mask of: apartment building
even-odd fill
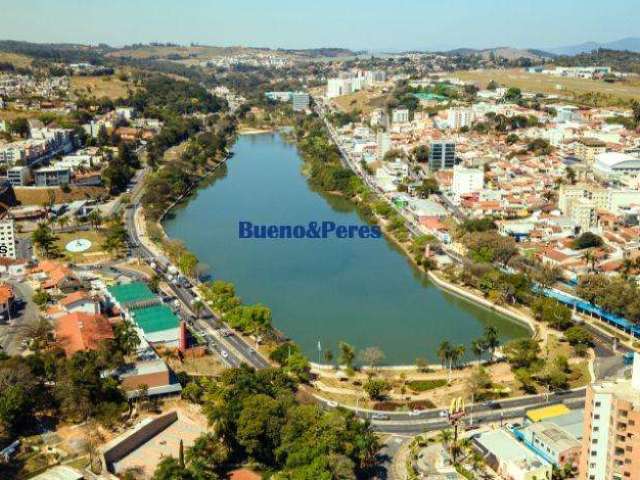
[[[455,130],[459,130],[465,127],[471,127],[474,118],[474,114],[472,109],[468,108],[451,108],[448,112],[448,121],[447,121],[449,129]]]
[[[575,156],[579,159],[583,161],[588,165],[593,165],[597,155],[606,152],[606,144],[598,139],[590,138],[583,138],[577,142],[575,149]]]
[[[35,182],[36,186],[57,186],[69,184],[71,179],[70,168],[61,168],[51,166],[53,167],[45,167],[34,171]]]
[[[455,166],[456,162],[455,150],[456,144],[451,141],[443,141],[439,142],[432,142],[430,147],[429,158],[429,167],[431,171],[436,171],[440,170],[451,169]]]
[[[408,123],[409,121],[409,111],[410,110],[402,108],[404,109],[394,109],[392,112],[392,123],[395,124],[399,124]]]
[[[585,408],[585,433],[583,439],[579,470],[579,480],[635,480],[640,473],[640,355],[635,352],[631,380],[621,379],[613,381],[605,381],[590,385],[587,389]]]
[[[29,171],[28,167],[24,166],[15,166],[8,169],[7,172],[7,179],[12,186],[15,187],[23,186],[27,185],[29,178]]]
[[[13,219],[2,219],[0,222],[0,257],[16,259],[15,232],[15,224]]]
[[[455,197],[458,198],[464,195],[479,192],[484,188],[484,172],[480,169],[476,169],[466,168],[460,165],[456,165],[453,169],[452,191]]]

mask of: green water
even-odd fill
[[[322,195],[310,189],[301,171],[302,163],[294,147],[286,143],[276,134],[240,136],[234,148],[234,156],[209,184],[198,191],[187,203],[176,208],[164,224],[167,234],[184,242],[211,270],[213,277],[233,282],[245,303],[263,303],[272,309],[275,326],[299,344],[314,362],[318,358],[317,343],[337,354],[337,342],[344,340],[360,349],[372,346],[380,347],[386,355],[385,364],[411,364],[420,356],[436,362],[438,345],[444,339],[469,346],[471,340],[480,336],[487,325],[495,325],[504,339],[529,335],[526,328],[501,316],[446,293],[431,284],[392,243],[384,239],[238,239],[238,222],[246,220],[258,224],[307,224],[311,221],[329,221],[346,225],[363,223],[352,204],[339,197]]]

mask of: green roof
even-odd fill
[[[165,305],[154,305],[149,307],[133,309],[130,313],[138,326],[146,333],[151,333],[171,329],[178,328],[179,324],[179,321],[170,308]]]
[[[124,306],[133,303],[157,300],[156,296],[144,282],[133,282],[132,283],[116,285],[108,288],[109,293],[114,297],[117,302]]]
[[[444,96],[431,93],[415,93],[414,96],[420,100],[424,100],[426,101],[430,100],[439,101],[443,101],[448,100],[448,98]]]

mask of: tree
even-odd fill
[[[228,446],[220,438],[210,433],[206,433],[197,438],[193,446],[186,451],[186,459],[190,470],[194,475],[197,480],[218,480],[224,469],[224,465],[228,462],[231,452]]]
[[[480,401],[486,398],[488,391],[492,388],[493,384],[491,377],[485,368],[479,365],[478,365],[467,379],[466,384],[467,389],[475,401]]]
[[[522,97],[522,93],[520,89],[515,87],[510,87],[507,91],[507,92],[504,98],[508,101],[516,101],[521,99]]]
[[[504,348],[504,352],[508,362],[516,369],[523,368],[529,368],[539,360],[540,348],[537,340],[527,338],[516,339],[507,343]]]
[[[190,252],[185,252],[179,257],[178,264],[180,271],[186,276],[192,278],[194,277],[197,270],[198,260],[194,254]]]
[[[51,300],[51,297],[45,290],[39,289],[34,292],[32,299],[35,304],[42,308],[43,307]]]
[[[389,390],[390,386],[385,380],[372,378],[367,381],[363,387],[365,391],[371,399],[375,400],[379,400],[383,398],[385,393]]]
[[[472,351],[476,357],[479,363],[482,357],[482,356],[486,349],[484,338],[478,338],[480,339],[476,339],[472,340],[471,345]]]
[[[191,472],[181,465],[180,462],[173,457],[164,457],[160,462],[157,467],[151,480],[195,480],[195,479]]]
[[[593,341],[593,335],[587,330],[581,326],[573,326],[565,331],[564,335],[568,342],[573,346],[580,345],[580,344],[588,346],[592,345]]]
[[[429,156],[430,151],[428,145],[419,145],[413,149],[412,154],[416,162],[420,163],[424,163],[428,162]]]
[[[448,369],[448,382],[452,381],[451,380],[451,373],[453,353],[454,348],[449,341],[445,340],[440,343],[437,353],[443,367]]]
[[[487,87],[486,85],[487,90],[494,91],[498,88],[499,88],[499,84],[494,80],[492,80],[488,82]]]
[[[46,223],[41,222],[33,233],[32,235],[32,239],[35,245],[39,248],[42,255],[49,257],[53,255],[56,251],[55,242],[57,238]]]
[[[345,366],[348,370],[353,368],[353,362],[355,358],[356,353],[354,347],[349,344],[345,342],[340,342],[339,344],[340,356],[339,360],[340,364]]]
[[[70,221],[70,219],[68,216],[64,215],[58,218],[58,223],[62,231],[63,230],[64,230],[67,224],[68,225]]]
[[[584,232],[572,242],[572,248],[579,250],[583,250],[583,249],[599,247],[603,245],[603,241],[601,237],[597,235],[590,232]]]
[[[103,222],[103,218],[98,208],[94,209],[88,214],[87,218],[92,227],[96,230],[98,230],[100,226],[101,226]]]
[[[8,122],[8,129],[10,133],[14,135],[18,135],[24,138],[28,137],[30,131],[27,118],[20,117]]]
[[[564,330],[571,326],[571,310],[557,301],[557,300],[545,297],[538,297],[531,303],[531,309],[534,314],[535,318],[543,322],[547,323],[553,328],[560,330]]]
[[[323,352],[323,356],[326,363],[331,364],[333,361],[334,357],[333,353],[331,349],[327,349]]]
[[[117,218],[108,223],[108,226],[105,233],[105,239],[101,246],[109,253],[119,255],[123,252],[126,247],[126,241],[128,237],[128,234],[125,226],[121,219]]]
[[[360,356],[363,364],[368,366],[374,369],[384,360],[385,356],[383,351],[378,347],[368,347],[360,353]]]
[[[500,346],[500,342],[497,330],[494,326],[489,326],[485,328],[483,338],[484,344],[486,348],[490,354],[490,360],[492,361],[494,360],[495,350]]]

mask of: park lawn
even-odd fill
[[[629,81],[612,83],[607,83],[601,80],[557,77],[550,75],[528,73],[521,69],[508,69],[506,70],[478,70],[454,72],[451,76],[462,80],[479,82],[483,89],[492,80],[508,87],[516,87],[526,91],[554,95],[569,96],[585,94],[593,92],[612,96],[611,105],[616,105],[615,97],[627,101],[640,96],[640,82]]]
[[[412,390],[416,392],[422,392],[442,387],[448,384],[446,379],[435,379],[431,380],[421,380],[411,381],[406,384]]]
[[[71,77],[71,91],[80,95],[94,96],[98,98],[106,97],[113,100],[126,97],[128,94],[128,90],[134,88],[133,84],[129,82],[120,80],[116,75],[108,75],[106,76],[75,76]]]
[[[103,250],[102,245],[105,240],[104,235],[99,231],[89,230],[91,231],[82,231],[70,233],[64,233],[54,232],[57,238],[55,244],[58,248],[61,254],[69,261],[76,263],[92,263],[110,259],[112,256]],[[88,239],[91,243],[91,247],[84,252],[74,253],[67,251],[65,248],[68,242],[78,239]]]

